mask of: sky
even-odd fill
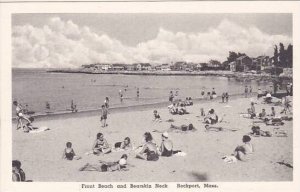
[[[225,61],[229,51],[242,52],[252,57],[263,55],[272,55],[274,45],[281,42],[285,45],[292,44],[292,14],[198,14],[193,13],[179,14],[124,13],[120,14],[104,13],[86,14],[13,14],[12,22],[13,67],[32,67],[41,68],[78,67],[84,64],[98,63],[128,63],[147,62],[158,64],[179,61],[198,62],[207,62],[211,59]]]

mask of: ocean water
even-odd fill
[[[28,105],[28,109],[42,115],[47,112],[63,112],[70,108],[72,99],[76,105],[78,110],[90,110],[99,109],[104,102],[106,96],[110,98],[110,107],[116,107],[139,105],[162,102],[168,101],[169,91],[178,91],[178,98],[183,98],[187,97],[198,98],[201,96],[201,90],[210,91],[214,88],[219,96],[224,92],[231,94],[236,94],[243,93],[245,85],[252,86],[253,92],[257,91],[258,87],[262,89],[270,89],[271,82],[263,82],[254,80],[250,81],[238,81],[234,78],[206,76],[150,76],[128,75],[92,74],[68,73],[49,73],[44,69],[12,69],[12,100],[16,100],[20,102],[24,105]],[[120,101],[119,90],[122,90],[124,97],[123,102]],[[140,95],[139,100],[137,97],[137,88],[139,88]],[[50,109],[45,108],[47,101],[50,105]],[[16,111],[13,108],[13,113]]]

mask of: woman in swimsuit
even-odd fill
[[[144,138],[146,142],[143,146],[142,150],[136,155],[136,158],[138,158],[149,161],[156,161],[160,158],[159,157],[156,144],[153,142],[153,138],[151,134],[152,133],[147,132],[144,134]]]
[[[97,136],[97,138],[94,143],[93,148],[93,153],[97,155],[102,154],[100,153],[106,154],[110,152],[111,152],[111,150],[107,142],[102,133],[98,133]]]

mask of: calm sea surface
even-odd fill
[[[178,97],[183,98],[187,97],[198,98],[200,97],[201,90],[210,91],[214,88],[219,96],[223,92],[227,92],[230,94],[244,93],[244,85],[251,85],[254,93],[258,87],[265,89],[269,89],[270,82],[246,81],[238,81],[233,78],[229,79],[225,77],[191,76],[149,76],[127,75],[88,74],[70,73],[47,73],[46,70],[36,69],[12,69],[12,99],[28,105],[29,110],[39,113],[45,113],[46,111],[57,112],[63,112],[70,108],[72,99],[77,106],[78,110],[90,110],[99,108],[103,103],[106,96],[110,98],[110,107],[117,107],[133,105],[138,105],[161,102],[167,101],[169,93],[172,89],[173,92],[178,91]],[[119,90],[123,90],[124,98],[123,102],[120,101],[119,94]],[[46,102],[50,103],[50,110],[46,109]],[[137,88],[139,88],[140,95],[139,99],[137,99]]]

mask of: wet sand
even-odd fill
[[[252,137],[252,142],[255,148],[255,152],[251,161],[228,164],[221,159],[223,155],[230,155],[236,146],[242,144],[241,137],[251,131],[252,120],[240,117],[239,112],[245,112],[250,105],[250,98],[238,98],[230,100],[228,104],[220,103],[220,99],[210,102],[201,101],[192,106],[186,107],[190,114],[180,116],[169,114],[166,106],[156,106],[163,122],[153,122],[153,108],[149,107],[143,110],[116,111],[108,115],[108,127],[101,128],[100,116],[95,113],[87,115],[70,115],[54,118],[39,118],[34,122],[34,126],[48,126],[51,130],[46,132],[27,134],[15,129],[15,122],[13,126],[13,159],[21,160],[23,169],[26,173],[27,179],[35,181],[61,181],[65,182],[72,181],[94,181],[98,182],[113,181],[128,181],[133,182],[143,181],[182,182],[189,181],[193,182],[200,181],[291,181],[293,176],[293,169],[277,163],[283,161],[293,164],[293,121],[286,121],[280,128],[287,131],[288,137]],[[183,157],[176,156],[168,157],[162,157],[156,162],[143,161],[135,158],[134,152],[117,152],[98,156],[84,154],[90,150],[98,132],[102,132],[111,146],[116,142],[121,141],[128,135],[136,146],[142,142],[144,132],[150,131],[159,146],[162,134],[151,131],[156,130],[165,130],[169,128],[171,123],[165,121],[172,118],[174,120],[173,124],[178,125],[192,123],[198,130],[194,132],[184,133],[169,132],[169,137],[173,142],[174,148],[184,151],[187,155]],[[102,172],[81,172],[77,170],[86,163],[96,163],[100,160],[107,161],[117,161],[123,153],[129,153],[128,163],[135,167],[128,167],[130,171]],[[214,108],[219,117],[226,113],[224,119],[228,122],[222,125],[240,130],[233,132],[229,131],[213,132],[206,132],[200,116],[200,108],[204,108],[206,113],[209,108]],[[67,161],[61,159],[66,141],[72,141],[75,152],[83,158],[80,160]],[[255,106],[258,113],[264,107],[267,113],[271,113],[271,105],[259,104]],[[260,124],[263,130],[273,130],[274,126],[268,126]],[[280,112],[283,107],[275,106],[276,112]]]

